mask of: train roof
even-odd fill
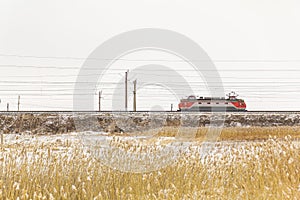
[[[202,97],[196,98],[198,97],[192,95],[186,98],[182,98],[184,99],[188,99],[191,100],[192,99],[197,100],[195,99],[200,100],[224,100],[227,98],[223,97]]]
[[[223,97],[206,97],[200,96],[198,99],[195,95],[191,95],[186,98],[181,99],[184,100],[238,100],[237,96],[239,95],[237,94],[236,93],[232,91],[233,92],[231,92],[225,96],[227,96],[227,98]]]
[[[199,100],[243,100],[235,97],[233,98],[228,97],[230,98],[220,97],[202,97],[196,98],[198,97],[192,95],[186,98],[180,99],[184,101],[196,100],[194,101]]]

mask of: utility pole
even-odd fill
[[[18,97],[18,113],[20,110],[20,94]]]
[[[173,110],[173,104],[171,104],[171,113]]]
[[[99,91],[99,113],[101,110],[101,100],[102,96],[101,98],[102,94],[102,91]]]
[[[7,103],[7,113],[9,110],[9,103]]]
[[[125,111],[129,110],[128,109],[128,94],[127,90],[128,84],[128,75],[129,71],[128,69],[125,73]]]
[[[136,112],[136,88],[137,80],[135,80],[133,81],[134,85],[134,89],[133,93],[134,97],[133,102],[133,111]]]

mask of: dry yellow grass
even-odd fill
[[[296,126],[292,127],[288,126],[282,126],[278,127],[231,127],[223,128],[218,138],[219,141],[233,140],[237,141],[248,140],[262,140],[267,139],[271,136],[273,137],[282,138],[288,135],[294,138],[300,138],[300,127]],[[159,130],[156,130],[157,136],[171,137],[175,137],[178,132],[179,128],[177,127],[165,127]],[[195,138],[199,140],[204,140],[208,130],[208,128],[202,127],[198,128],[187,128],[183,131],[188,132],[196,132]]]
[[[184,152],[178,160],[171,165],[154,172],[142,173],[131,173],[114,170],[104,165],[97,159],[85,152],[79,143],[67,141],[58,143],[37,143],[5,145],[1,147],[0,158],[0,199],[300,199],[300,178],[299,145],[290,136],[282,139],[269,138],[265,141],[238,143],[218,143],[210,149],[211,153],[203,155],[199,151],[199,143],[195,142]],[[120,139],[113,139],[113,145],[121,147],[129,151],[128,142]],[[238,128],[236,133],[225,132],[227,139],[235,136],[244,130]],[[254,135],[266,134],[265,129],[260,131],[257,127],[251,130],[259,130]],[[153,144],[145,147],[144,151],[151,151],[156,140],[153,140]],[[283,129],[274,129],[278,132],[276,136],[283,136],[286,132],[280,133]],[[292,129],[288,129],[288,133],[292,133]]]

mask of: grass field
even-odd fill
[[[177,160],[166,166],[154,171],[142,173],[124,172],[106,166],[102,161],[83,146],[79,138],[75,136],[69,137],[52,136],[45,140],[48,137],[28,136],[23,140],[16,138],[8,140],[8,134],[4,138],[4,143],[1,147],[0,158],[0,199],[300,199],[300,193],[300,156],[299,152],[300,144],[297,139],[300,131],[298,127],[254,128],[228,128],[223,130],[218,142],[211,144],[209,150],[205,153],[201,151],[202,139],[204,138],[206,129],[197,130],[196,139],[186,144]],[[175,128],[163,129],[156,137],[149,140],[141,139],[132,140],[125,136],[100,136],[111,138],[110,145],[135,153],[142,152],[152,154],[165,145],[172,144]],[[131,163],[132,166],[140,163]],[[178,148],[174,143],[174,149]],[[117,157],[111,157],[112,161]]]
[[[267,139],[271,136],[272,137],[282,138],[288,135],[295,139],[296,138],[300,138],[300,126],[279,126],[277,127],[231,127],[223,128],[220,134],[217,139],[219,141],[236,141],[263,140]],[[163,127],[163,128],[147,132],[146,131],[146,135],[152,135],[164,137],[176,137],[177,134],[180,134],[180,129],[177,127]],[[205,140],[209,128],[202,127],[197,128],[182,128],[182,134],[191,133],[192,131],[195,135],[195,139],[199,141]],[[135,134],[127,134],[127,136],[133,135]],[[135,133],[138,135],[141,133]],[[110,134],[113,135],[115,134]]]

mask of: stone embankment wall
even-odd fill
[[[132,113],[31,113],[27,112],[19,113],[4,113],[0,113],[0,130],[4,133],[18,133],[41,134],[58,134],[79,131],[123,132],[128,132],[148,130],[152,128],[158,128],[164,126],[184,126],[188,127],[203,126],[201,127],[208,126],[212,121],[220,123],[219,116],[213,115],[210,113],[180,113],[176,112],[172,113],[148,113],[144,112]],[[300,113],[226,113],[224,117],[224,127],[241,126],[300,126]]]

